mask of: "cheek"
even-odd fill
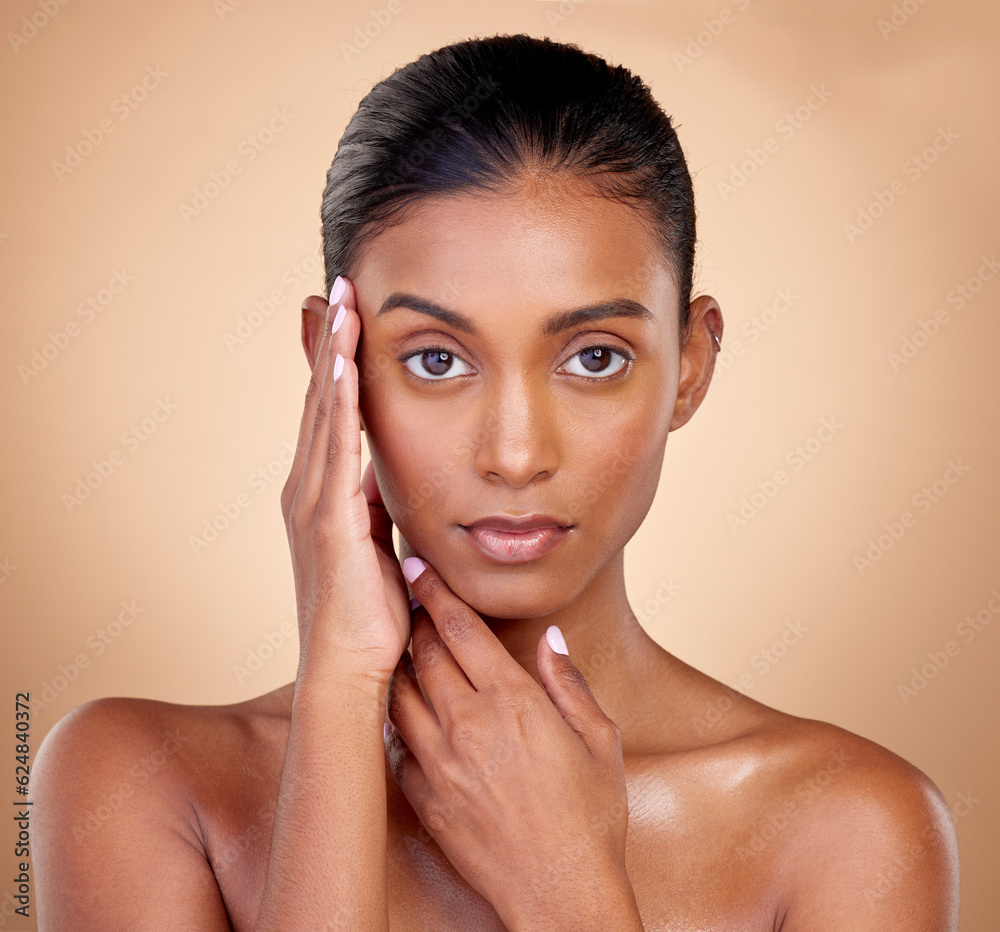
[[[456,451],[455,426],[446,419],[434,416],[435,412],[406,399],[405,394],[393,391],[388,385],[382,390],[370,393],[361,406],[365,419],[368,441],[382,497],[390,516],[405,538],[411,539],[408,529],[417,537],[421,516],[433,513],[438,516],[451,514],[447,502],[454,477],[458,474],[461,451]]]
[[[596,428],[593,423],[577,432],[572,451],[572,470],[577,477],[572,503],[589,511],[593,517],[595,507],[613,527],[608,530],[616,540],[623,534],[628,538],[638,528],[652,504],[659,482],[672,409],[668,410],[661,393],[644,391],[633,396],[635,400],[617,404]]]

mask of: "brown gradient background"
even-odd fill
[[[183,703],[232,703],[270,690],[295,677],[294,635],[240,683],[235,667],[295,620],[294,592],[279,496],[298,428],[309,370],[300,343],[300,301],[322,287],[318,212],[326,171],[347,122],[371,84],[426,51],[466,37],[521,31],[577,43],[641,75],[676,123],[695,179],[700,220],[696,290],[717,296],[725,317],[724,349],[743,343],[743,356],[720,357],[714,384],[695,420],[670,437],[657,500],[627,552],[628,589],[648,631],[669,650],[726,683],[786,712],[835,723],[890,748],[931,775],[953,807],[964,793],[977,801],[955,820],[961,849],[963,931],[997,929],[998,626],[990,622],[969,642],[955,633],[964,618],[986,608],[999,582],[997,280],[989,281],[896,373],[887,358],[999,249],[996,167],[999,11],[988,2],[927,2],[885,39],[877,23],[892,16],[891,2],[645,4],[404,0],[365,48],[347,56],[345,46],[386,2],[231,2],[228,13],[200,0],[165,6],[74,0],[15,52],[8,36],[39,3],[5,2],[0,60],[4,104],[0,255],[5,305],[0,363],[4,415],[0,538],[3,713],[10,738],[17,689],[33,693],[32,753],[59,717],[96,696],[142,696]],[[917,521],[873,567],[859,573],[854,558],[907,509]],[[61,498],[117,447],[125,460],[82,505],[69,512]],[[726,518],[780,467],[791,480],[736,533]],[[724,198],[717,185],[770,135],[780,146],[743,186]],[[74,319],[81,332],[26,385],[17,369]],[[242,492],[250,505],[198,556],[188,540]],[[906,191],[852,243],[844,227],[897,178]],[[240,173],[188,223],[178,209],[234,158]],[[123,268],[135,279],[88,325],[75,310]],[[114,130],[61,181],[52,167],[106,117]],[[960,648],[945,668],[904,703],[898,689],[951,640]],[[775,122],[806,101],[814,84],[833,95],[788,139],[776,133]],[[943,476],[951,459],[969,469],[926,514],[914,509],[912,497]],[[801,470],[792,469],[785,456],[816,433],[825,417],[843,425]],[[266,126],[275,107],[294,117],[251,162],[240,155],[240,143]],[[687,66],[673,58],[724,8],[733,12],[723,31]],[[112,103],[141,80],[149,65],[168,74],[124,120]],[[120,435],[152,414],[161,397],[178,408],[132,452]],[[276,290],[281,300],[234,352],[223,339]],[[916,180],[903,167],[948,128],[958,136]],[[797,298],[756,340],[751,325],[784,288]],[[13,825],[1,830],[0,897],[13,878]],[[797,620],[807,630],[772,664],[760,655]],[[128,628],[114,627],[122,600],[142,607]],[[0,769],[2,793],[13,791],[13,750]],[[7,899],[0,929],[35,929],[10,913]],[[271,466],[270,483],[258,495],[249,476]]]

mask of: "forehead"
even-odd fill
[[[658,317],[674,310],[677,295],[672,273],[648,222],[635,208],[599,195],[592,187],[564,176],[527,176],[512,192],[501,194],[478,192],[427,198],[411,206],[405,219],[371,239],[361,252],[356,281],[374,299],[400,289],[435,299],[449,295],[448,305],[473,310],[480,301],[525,301],[544,312],[598,298],[625,297],[643,302]]]

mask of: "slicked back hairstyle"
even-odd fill
[[[691,295],[696,232],[692,181],[673,125],[640,77],[574,45],[518,33],[466,40],[439,48],[394,71],[367,92],[345,130],[328,173],[321,209],[323,247],[327,292],[338,274],[351,277],[364,243],[407,216],[407,209],[434,195],[513,192],[528,175],[560,181],[571,174],[592,184],[596,193],[636,207],[661,246],[679,292],[679,334],[684,338]]]

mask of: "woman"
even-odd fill
[[[654,500],[668,434],[690,420],[708,390],[724,322],[714,298],[691,295],[695,223],[690,175],[670,121],[638,78],[574,47],[518,34],[461,42],[421,57],[372,88],[349,123],[329,172],[322,213],[329,297],[306,297],[301,337],[312,371],[295,459],[281,497],[295,573],[301,659],[295,682],[243,704],[205,708],[120,698],[89,703],[64,718],[43,743],[32,775],[41,930],[551,929],[952,930],[957,927],[957,854],[947,805],[930,779],[890,751],[834,726],[790,716],[743,697],[670,655],[641,629],[624,592],[623,551]],[[361,476],[361,431],[366,433],[373,463]]]

